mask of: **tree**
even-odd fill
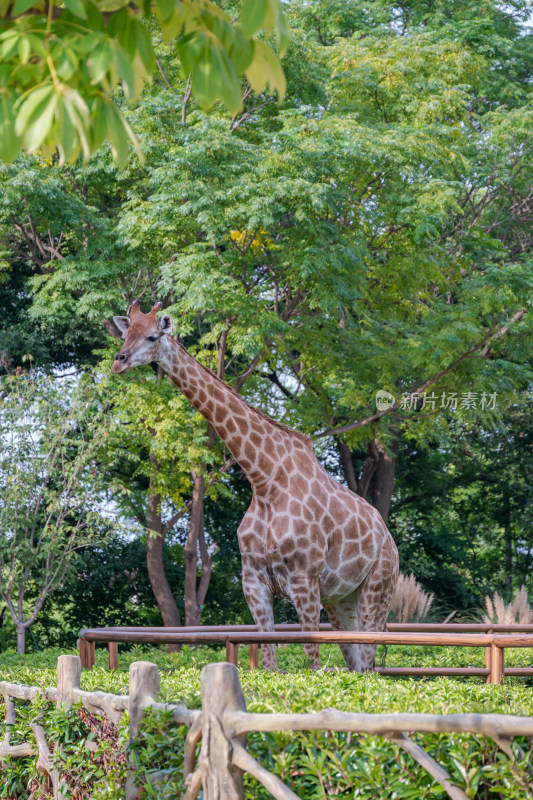
[[[0,157],[7,161],[14,160],[21,147],[30,152],[42,151],[52,156],[58,148],[60,163],[75,161],[81,151],[86,159],[105,141],[111,142],[113,156],[124,166],[132,144],[141,160],[142,154],[135,135],[120,108],[118,86],[129,101],[137,100],[145,83],[150,81],[158,65],[152,42],[154,34],[174,43],[178,51],[187,87],[184,97],[194,94],[205,109],[220,99],[233,114],[241,105],[240,76],[244,74],[257,92],[269,85],[282,99],[285,89],[284,75],[277,56],[264,40],[253,36],[262,29],[268,38],[275,30],[282,52],[287,45],[287,29],[279,0],[267,0],[263,3],[247,0],[242,4],[238,22],[231,8],[228,12],[209,0],[158,0],[151,2],[68,0],[61,4],[48,0],[1,0],[0,6],[0,69],[2,92],[0,99]]]
[[[531,520],[533,459],[531,417],[531,391],[525,391],[510,407],[503,409],[502,418],[491,427],[476,420],[468,422],[450,418],[449,435],[438,443],[404,442],[399,454],[397,484],[392,510],[401,558],[415,574],[450,610],[481,605],[486,594],[502,590],[507,601],[523,583],[531,590],[530,576],[533,563],[533,545]]]
[[[17,652],[24,652],[26,630],[35,621],[47,598],[62,583],[76,550],[108,532],[109,524],[101,511],[103,496],[97,472],[97,450],[105,433],[102,415],[95,407],[90,385],[83,384],[65,395],[65,385],[58,386],[57,379],[21,374],[3,379],[0,410],[0,438],[2,445],[0,460],[0,485],[3,501],[0,510],[0,596],[7,606],[17,633]]]
[[[350,3],[290,3],[291,44],[283,61],[288,91],[282,106],[244,84],[241,111],[230,120],[217,106],[204,114],[194,102],[182,103],[187,86],[171,46],[155,41],[156,55],[168,82],[157,72],[136,105],[123,109],[146,154],[145,171],[133,161],[119,173],[104,148],[88,164],[62,167],[26,156],[3,171],[0,230],[10,271],[23,258],[32,277],[25,282],[32,317],[46,330],[62,317],[72,321],[71,328],[92,331],[99,324],[114,334],[110,318],[137,297],[147,305],[161,299],[176,321],[180,337],[193,353],[269,414],[313,435],[318,455],[355,490],[376,504],[385,518],[395,498],[395,465],[409,447],[443,446],[455,424],[490,429],[531,378],[531,212],[532,142],[528,94],[532,70],[528,32],[521,27],[522,8],[488,3],[410,3],[406,9],[378,0],[363,7]],[[441,393],[498,393],[497,409],[459,408],[451,417],[441,405]],[[203,444],[195,465],[197,476],[225,462],[222,450],[210,450],[208,430],[200,425],[194,431]],[[192,502],[191,460],[184,454],[178,472],[188,476],[179,502]],[[184,415],[171,433],[177,441],[191,440],[188,418]],[[375,407],[376,391],[388,390],[397,401],[382,412]],[[416,409],[401,401],[417,390],[423,398]],[[158,508],[172,516],[164,496]],[[149,370],[151,388],[158,392],[156,378]],[[133,383],[128,402],[136,403]]]
[[[101,463],[102,473],[110,491],[125,515],[134,520],[147,534],[147,565],[149,577],[164,625],[180,626],[181,618],[173,590],[167,578],[163,557],[165,539],[190,510],[193,546],[193,560],[187,558],[187,544],[185,548],[185,580],[184,603],[187,624],[194,624],[196,606],[201,605],[209,582],[211,562],[207,549],[202,515],[205,471],[213,458],[205,449],[205,424],[182,396],[176,394],[160,372],[147,368],[140,376],[121,385],[110,376],[104,384],[106,396],[110,403],[110,412],[119,424],[109,438]],[[196,596],[196,550],[199,543],[202,553],[203,581],[198,602]],[[200,496],[194,490],[198,484],[202,486]]]
[[[159,614],[150,582],[146,562],[146,540],[142,537],[127,537],[118,533],[110,533],[103,541],[94,543],[82,548],[76,552],[62,583],[46,600],[41,613],[31,627],[31,631],[39,647],[72,647],[81,628],[126,625],[160,625]],[[179,556],[180,547],[165,547],[164,557],[165,569],[168,580],[178,599],[183,582],[183,566]]]

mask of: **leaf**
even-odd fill
[[[280,0],[267,0],[268,6],[264,21],[265,33],[267,37],[271,36],[275,29],[279,49],[281,56],[286,50],[289,43],[289,34],[288,27]]]
[[[240,14],[240,20],[244,33],[248,36],[252,36],[262,28],[265,17],[268,7],[268,0],[244,0]]]
[[[64,0],[65,5],[74,15],[83,19],[87,19],[87,13],[84,5],[82,0]]]
[[[5,97],[0,97],[0,158],[4,161],[10,163],[17,155],[21,146],[21,139],[15,132],[15,115],[12,106]]]
[[[135,55],[137,47],[136,26],[133,16],[129,13],[125,12],[120,30],[117,38],[128,54],[133,59]]]
[[[38,5],[38,3],[35,3],[35,0],[16,0],[13,7],[12,11],[12,15],[15,16],[22,14],[34,5]]]
[[[175,0],[156,0],[156,6],[160,16],[161,21],[164,22],[168,21],[174,14],[176,9],[180,4],[175,2]]]
[[[110,43],[104,40],[93,52],[88,58],[87,65],[92,85],[97,84],[101,82],[107,73],[113,60],[113,51]]]
[[[60,57],[56,64],[56,70],[58,75],[62,81],[67,81],[75,75],[79,68],[79,62],[76,53],[69,47],[64,47]]]
[[[20,40],[20,35],[18,30],[13,29],[6,32],[0,39],[0,60],[7,59],[11,57],[14,54],[18,47],[18,43]]]
[[[90,111],[83,97],[75,90],[71,88],[67,88],[64,93],[65,102],[64,106],[71,120],[77,131],[85,157],[88,158],[90,154],[89,136],[90,116]]]
[[[169,41],[175,38],[182,30],[186,17],[186,13],[181,5],[176,4],[172,16],[165,20],[160,21],[164,40]]]
[[[238,74],[244,73],[252,61],[254,53],[254,41],[245,37],[240,31],[237,31],[232,46],[228,49],[228,54]]]
[[[47,53],[43,45],[41,38],[36,35],[30,34],[26,37],[30,43],[32,51],[38,55],[43,59],[46,59]]]
[[[16,120],[15,127],[18,136],[22,136],[28,126],[34,117],[38,117],[47,104],[51,95],[54,93],[54,87],[52,83],[46,83],[45,85],[35,88],[22,97],[19,101],[20,106]]]
[[[87,20],[87,24],[90,29],[98,32],[103,31],[104,27],[104,21],[100,10],[95,3],[91,2],[86,2]]]
[[[246,76],[255,92],[260,93],[268,83],[272,90],[277,91],[278,97],[278,101],[281,102],[285,94],[286,88],[286,80],[279,60],[273,51],[262,41],[258,40],[254,40],[254,56],[252,62],[246,71]]]
[[[106,102],[103,97],[97,96],[92,103],[90,127],[90,138],[91,150],[95,150],[102,145],[106,138],[107,133],[106,118],[106,113],[105,106]]]
[[[112,144],[113,155],[121,168],[125,167],[129,159],[129,152],[128,141],[132,144],[142,164],[144,159],[138,143],[128,123],[122,116],[116,107],[109,101],[105,101],[103,105],[107,126],[106,137]]]
[[[138,55],[149,76],[155,67],[155,55],[150,34],[146,27],[141,23],[135,21],[135,31],[137,50]]]
[[[66,162],[71,162],[76,158],[80,148],[76,134],[76,127],[73,123],[71,115],[72,111],[69,100],[64,96],[60,98],[58,106],[58,114],[59,140],[58,147],[60,158],[59,163],[61,167]]]
[[[179,48],[181,60],[186,73],[192,73],[192,87],[195,94],[203,108],[209,108],[215,100],[220,98],[232,113],[239,109],[241,102],[241,94],[240,83],[235,69],[228,55],[219,42],[210,32],[204,31],[192,34],[184,40]]]
[[[18,52],[20,63],[25,64],[28,60],[31,53],[31,46],[28,37],[24,36],[19,39],[18,46]]]
[[[134,67],[123,47],[116,41],[113,48],[115,65],[118,73],[123,83],[126,94],[130,99],[135,99],[138,94],[136,90],[136,79]]]
[[[23,135],[23,140],[24,146],[29,152],[33,152],[38,149],[45,139],[49,132],[54,120],[54,116],[58,101],[58,96],[55,91],[55,87],[52,86],[48,92],[44,104],[39,102],[38,111],[34,110],[33,114],[28,118],[29,122]],[[15,122],[18,124],[20,115]]]

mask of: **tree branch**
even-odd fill
[[[426,381],[412,388],[408,394],[419,394],[448,374],[464,361],[479,351],[482,358],[489,354],[490,343],[507,333],[511,325],[521,319],[526,313],[528,309],[522,309],[516,312],[510,320],[493,333],[493,325],[482,342],[469,349],[444,370]],[[326,430],[315,435],[318,438],[333,436],[354,430],[376,421],[398,409],[401,404],[401,400],[397,400],[393,405],[362,420]]]

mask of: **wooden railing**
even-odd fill
[[[408,754],[438,783],[452,800],[468,800],[465,791],[453,782],[447,771],[410,737],[409,733],[467,733],[492,739],[509,758],[513,759],[512,739],[517,736],[533,738],[533,718],[495,714],[463,714],[441,715],[403,713],[383,714],[348,713],[330,709],[304,714],[248,713],[236,666],[226,663],[209,664],[202,669],[202,711],[189,709],[179,704],[165,704],[157,701],[160,686],[158,667],[150,662],[136,662],[130,665],[128,696],[80,690],[81,663],[78,657],[66,655],[58,659],[57,688],[44,689],[1,682],[0,689],[5,705],[6,736],[0,748],[0,758],[27,757],[38,753],[38,767],[50,774],[55,798],[63,798],[68,792],[61,776],[54,767],[40,714],[30,724],[37,743],[37,752],[32,744],[10,745],[9,726],[15,723],[14,697],[32,701],[39,695],[66,707],[80,701],[88,711],[117,721],[124,709],[129,711],[129,743],[142,737],[141,720],[147,708],[170,712],[176,725],[185,725],[188,729],[184,742],[184,775],[186,790],[181,800],[195,800],[202,787],[204,800],[244,800],[243,773],[248,773],[267,789],[276,800],[300,800],[297,795],[276,776],[263,767],[246,749],[246,734],[253,732],[294,731],[342,731],[377,736],[393,741]],[[126,784],[125,800],[136,800],[139,794],[134,765],[130,760],[130,772]],[[166,779],[166,772],[150,774],[150,784],[155,786]],[[197,747],[201,739],[201,749],[197,758]]]
[[[164,711],[171,711],[176,725],[186,725],[189,729],[185,742],[185,761],[188,772],[193,772],[196,745],[201,735],[201,711],[191,710],[180,704],[164,704],[157,701],[160,685],[159,671],[156,665],[149,662],[134,662],[129,669],[129,695],[117,695],[98,691],[88,692],[80,689],[81,659],[74,655],[63,655],[58,658],[57,671],[57,688],[42,688],[0,681],[0,693],[3,697],[5,710],[5,736],[0,748],[0,759],[38,756],[37,769],[49,775],[52,786],[54,800],[70,795],[53,761],[42,722],[43,714],[39,713],[29,725],[36,739],[36,747],[29,743],[10,745],[10,727],[16,723],[14,698],[30,701],[42,697],[67,709],[79,702],[90,713],[106,717],[116,724],[125,710],[129,710],[129,743],[138,737],[140,722],[146,708],[150,707]],[[126,800],[134,800],[137,796],[133,771],[126,782]],[[90,750],[96,747],[92,741],[86,740],[83,744]],[[157,783],[158,775],[154,773],[153,780]]]
[[[118,643],[157,644],[217,644],[226,646],[227,662],[238,665],[238,645],[250,645],[250,668],[258,667],[258,645],[262,643],[291,644],[316,643],[320,644],[363,643],[394,645],[473,647],[484,647],[485,667],[378,667],[376,671],[381,674],[395,676],[473,676],[484,677],[488,683],[500,684],[505,675],[523,677],[533,675],[533,667],[505,667],[505,648],[533,648],[533,625],[433,624],[415,624],[389,624],[385,632],[351,631],[333,631],[329,625],[321,625],[318,632],[304,632],[296,625],[278,625],[273,633],[259,632],[255,626],[220,626],[188,628],[154,628],[126,627],[83,629],[80,633],[80,653],[83,667],[91,669],[95,662],[95,642],[108,643],[110,670],[118,667]]]

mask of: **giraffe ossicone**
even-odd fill
[[[315,456],[309,438],[280,424],[246,402],[241,396],[193,357],[180,342],[168,335],[172,330],[172,321],[169,315],[158,317],[159,303],[144,315],[137,300],[132,306],[129,317],[113,317],[125,341],[113,362],[112,371],[119,375],[134,366],[156,361],[177,387],[214,428],[246,475],[252,487],[254,497],[237,531],[242,561],[243,590],[255,622],[261,631],[274,631],[273,596],[277,594],[293,601],[303,631],[318,630],[321,603],[335,630],[384,630],[398,575],[398,551],[385,523],[374,507],[330,476]],[[348,668],[359,671],[374,670],[376,646],[350,644],[341,646]],[[276,669],[275,645],[262,645],[263,667]],[[318,645],[304,645],[305,651],[315,668],[320,666]]]

